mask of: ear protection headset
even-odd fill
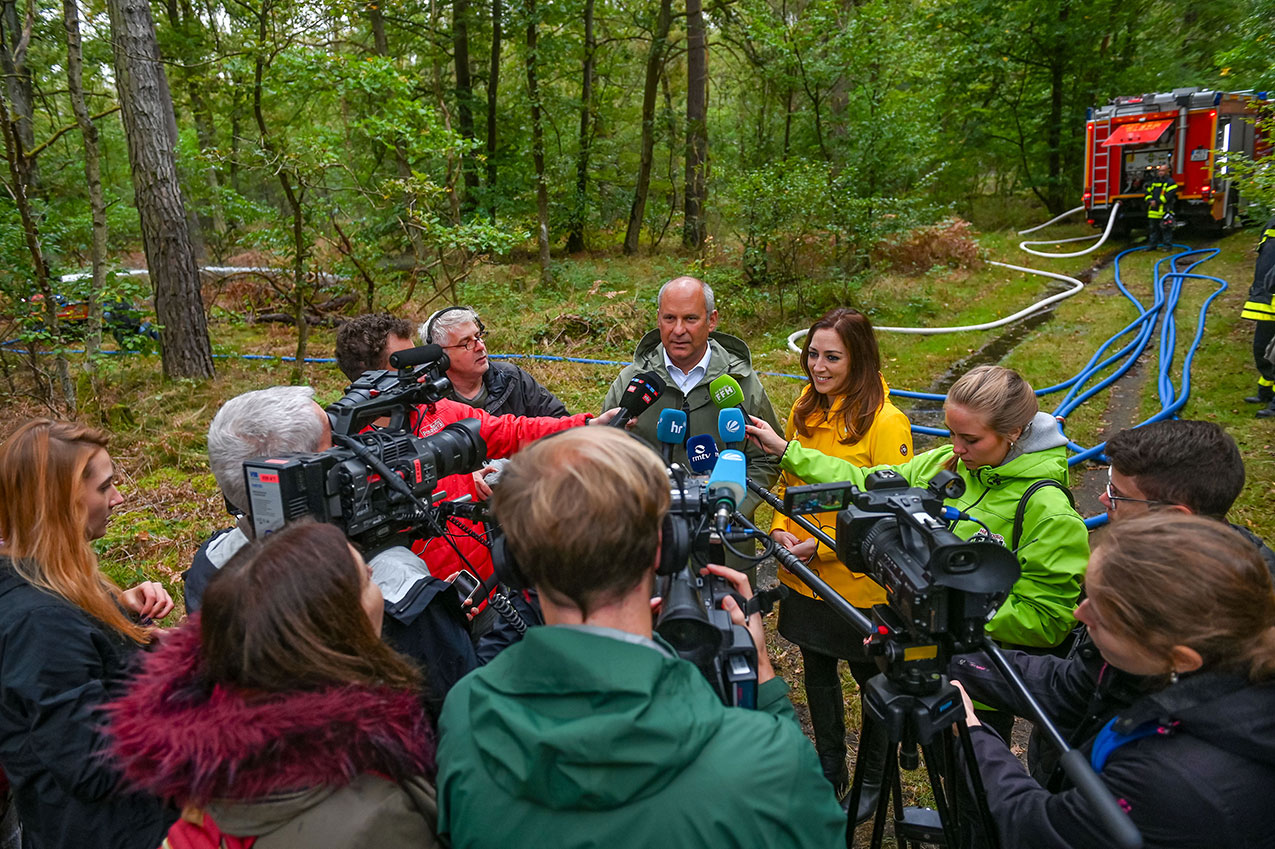
[[[674,574],[686,565],[691,553],[690,531],[685,523],[669,513],[664,516],[661,529],[660,559],[656,570],[658,575],[664,576]],[[491,556],[495,573],[499,581],[515,591],[532,588],[532,584],[517,562],[507,543],[507,537],[501,533],[492,543]]]
[[[451,312],[460,311],[467,311],[473,313],[479,335],[485,332],[485,328],[477,314],[472,308],[464,306],[450,306],[437,311],[427,320],[423,343],[428,344],[435,343],[434,333],[436,324],[441,317]]]

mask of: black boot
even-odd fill
[[[1257,411],[1255,415],[1259,418],[1275,418],[1275,400],[1272,400],[1268,406]]]
[[[1268,386],[1259,384],[1258,389],[1256,394],[1243,398],[1246,403],[1267,405],[1275,400],[1275,390]]]
[[[860,792],[858,807],[855,816],[855,825],[861,824],[872,818],[876,811],[882,787],[888,743],[887,735],[881,725],[865,716],[856,757],[856,766],[861,759],[864,764],[861,773],[862,786]],[[851,792],[843,801],[843,810],[848,813],[849,800],[854,796]]]
[[[849,772],[846,761],[846,751],[844,718],[845,710],[841,686],[811,686],[807,684],[806,692],[816,750],[824,775],[833,786],[839,800],[846,792],[849,785]]]

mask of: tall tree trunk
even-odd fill
[[[683,244],[685,248],[698,249],[703,245],[706,234],[704,207],[706,199],[706,172],[708,165],[708,144],[706,120],[707,106],[707,36],[701,0],[687,0],[687,130],[685,172]]]
[[[492,37],[489,76],[487,86],[486,176],[488,191],[488,210],[490,219],[494,223],[496,219],[496,194],[495,189],[497,177],[497,103],[503,23],[503,6],[501,0],[492,0],[491,11]]]
[[[1046,130],[1046,138],[1048,147],[1047,206],[1051,214],[1060,214],[1066,206],[1062,174],[1062,133],[1067,60],[1069,49],[1064,39],[1059,39],[1049,59],[1050,83],[1050,107]],[[1069,3],[1064,2],[1058,11],[1059,32],[1065,32],[1069,13]]]
[[[34,87],[31,73],[26,62],[28,48],[33,35],[34,21],[31,15],[32,8],[28,6],[28,14],[24,21],[17,7],[17,0],[0,0],[0,72],[5,78],[10,113],[15,121],[17,139],[24,151],[34,150]],[[19,162],[24,174],[24,184],[31,190],[38,190],[40,183],[37,161],[31,160]]]
[[[545,283],[549,277],[550,253],[548,219],[548,196],[546,179],[542,115],[538,79],[538,59],[537,55],[538,33],[537,9],[535,0],[527,0],[526,69],[532,120],[532,151],[536,182],[538,225],[537,237],[539,253],[540,281]]]
[[[592,131],[593,103],[593,81],[596,46],[593,29],[594,0],[585,0],[584,15],[585,41],[582,78],[579,142],[577,161],[576,195],[567,245],[568,252],[573,253],[583,251],[585,247],[584,236],[585,221],[587,217],[587,193],[589,156]]]
[[[161,349],[165,378],[207,378],[213,376],[214,368],[189,224],[181,194],[174,153],[175,119],[158,47],[153,18],[145,0],[108,0],[117,86],[148,267],[154,290],[157,317],[162,326]]]
[[[470,70],[468,25],[469,9],[469,0],[453,0],[453,46],[456,82],[457,116],[461,136],[469,143],[474,143],[473,88]],[[462,213],[467,213],[474,208],[476,192],[479,184],[473,149],[466,149],[462,156],[461,165],[465,194],[462,200]]]
[[[34,267],[36,288],[42,297],[45,327],[58,347],[55,357],[55,365],[58,381],[58,391],[49,393],[52,399],[73,413],[76,405],[75,390],[66,356],[60,347],[59,326],[55,296],[50,284],[48,268],[43,255],[38,226],[29,204],[26,181],[29,169],[23,164],[26,156],[17,128],[21,118],[10,112],[4,91],[0,89],[0,129],[11,182],[10,194],[18,211],[24,237]]]
[[[644,220],[653,160],[655,107],[661,71],[664,60],[671,20],[671,0],[660,0],[654,30],[646,64],[643,94],[639,169],[629,216],[623,248],[624,255],[633,255],[638,251],[640,232]]]
[[[63,0],[64,22],[67,39],[67,67],[68,87],[72,107],[82,136],[85,158],[85,173],[90,202],[92,225],[91,253],[92,281],[88,299],[89,307],[89,328],[86,341],[86,368],[93,370],[93,356],[101,345],[102,294],[106,281],[106,256],[108,233],[105,202],[101,183],[98,132],[90,117],[83,90],[82,49],[78,15],[77,0]]]

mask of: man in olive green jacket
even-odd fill
[[[843,847],[846,822],[809,742],[798,727],[784,682],[775,677],[766,653],[760,614],[746,615],[732,598],[722,604],[735,623],[746,627],[759,651],[757,710],[724,706],[700,671],[652,633],[651,596],[670,497],[666,473],[657,456],[622,433],[597,428],[593,434],[564,433],[531,445],[513,458],[493,496],[493,508],[524,579],[538,589],[546,624],[458,683],[449,694],[441,717],[438,782],[441,831],[457,849],[549,844],[556,848],[649,846],[758,847]],[[712,566],[746,600],[751,594],[743,574]]]

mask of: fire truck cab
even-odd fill
[[[1267,100],[1266,92],[1224,92],[1185,87],[1171,92],[1116,97],[1106,106],[1088,109],[1086,128],[1086,148],[1083,199],[1090,225],[1105,229],[1115,201],[1121,201],[1115,229],[1126,231],[1145,222],[1144,188],[1160,165],[1168,165],[1178,188],[1177,218],[1195,225],[1226,229],[1236,226],[1238,215],[1246,205],[1227,175],[1226,153],[1236,151],[1255,159],[1269,153],[1269,141],[1256,126],[1257,112]]]

